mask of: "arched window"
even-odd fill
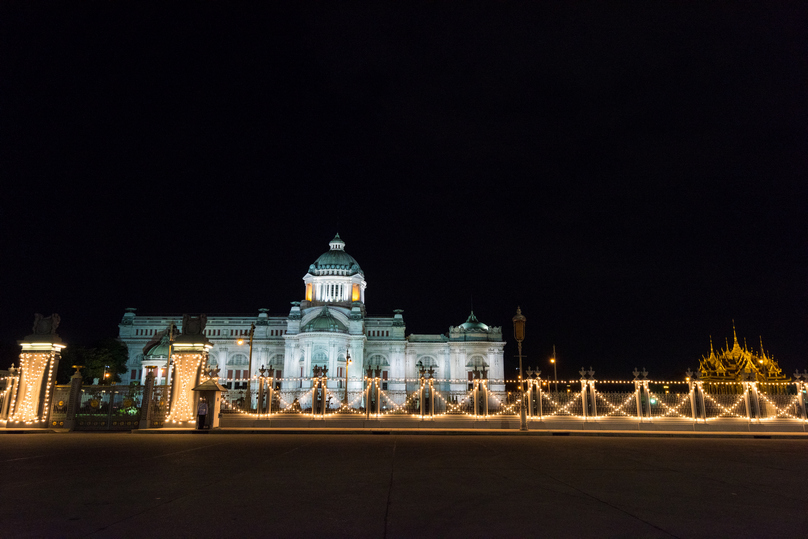
[[[321,349],[317,349],[319,350],[315,350],[312,356],[312,364],[323,365],[328,363],[328,355],[326,351]]]
[[[371,355],[366,362],[366,365],[376,367],[389,366],[389,362],[387,360],[384,356],[379,354]]]
[[[470,357],[466,365],[468,367],[488,367],[487,363],[484,356],[480,355],[475,355]]]
[[[241,366],[248,365],[249,362],[247,356],[243,354],[235,354],[228,360],[227,365],[230,366]]]
[[[284,364],[284,355],[282,354],[276,354],[271,357],[269,361],[269,365],[274,367],[281,366]]]
[[[418,359],[418,361],[425,367],[435,367],[435,369],[438,365],[437,362],[435,358],[431,356],[424,356]]]

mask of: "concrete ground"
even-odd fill
[[[764,439],[567,436],[422,436],[387,434],[190,435],[109,433],[7,434],[0,437],[0,537],[256,537],[485,537],[489,536],[624,537],[808,537],[808,439]]]

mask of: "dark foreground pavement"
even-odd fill
[[[808,537],[808,444],[805,440],[555,437],[344,435],[189,436],[74,433],[70,434],[0,436],[0,537],[314,537],[472,537],[495,536],[620,537]]]

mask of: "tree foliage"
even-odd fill
[[[79,346],[68,346],[63,351],[57,375],[58,383],[68,383],[73,372],[72,365],[84,365],[81,371],[84,384],[92,384],[96,377],[101,385],[121,382],[120,374],[125,373],[127,368],[128,352],[126,344],[114,338],[106,338],[89,347]],[[105,371],[108,375],[104,378]]]

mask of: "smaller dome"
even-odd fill
[[[466,322],[458,326],[467,332],[488,332],[489,328],[487,325],[479,321],[476,317],[472,311]]]
[[[159,343],[156,344],[146,351],[145,356],[146,358],[167,357],[169,353],[170,344],[169,340],[169,336],[166,332],[162,337]]]
[[[331,314],[327,306],[324,306],[320,313],[307,323],[301,328],[301,333],[310,332],[347,332],[347,327]]]

